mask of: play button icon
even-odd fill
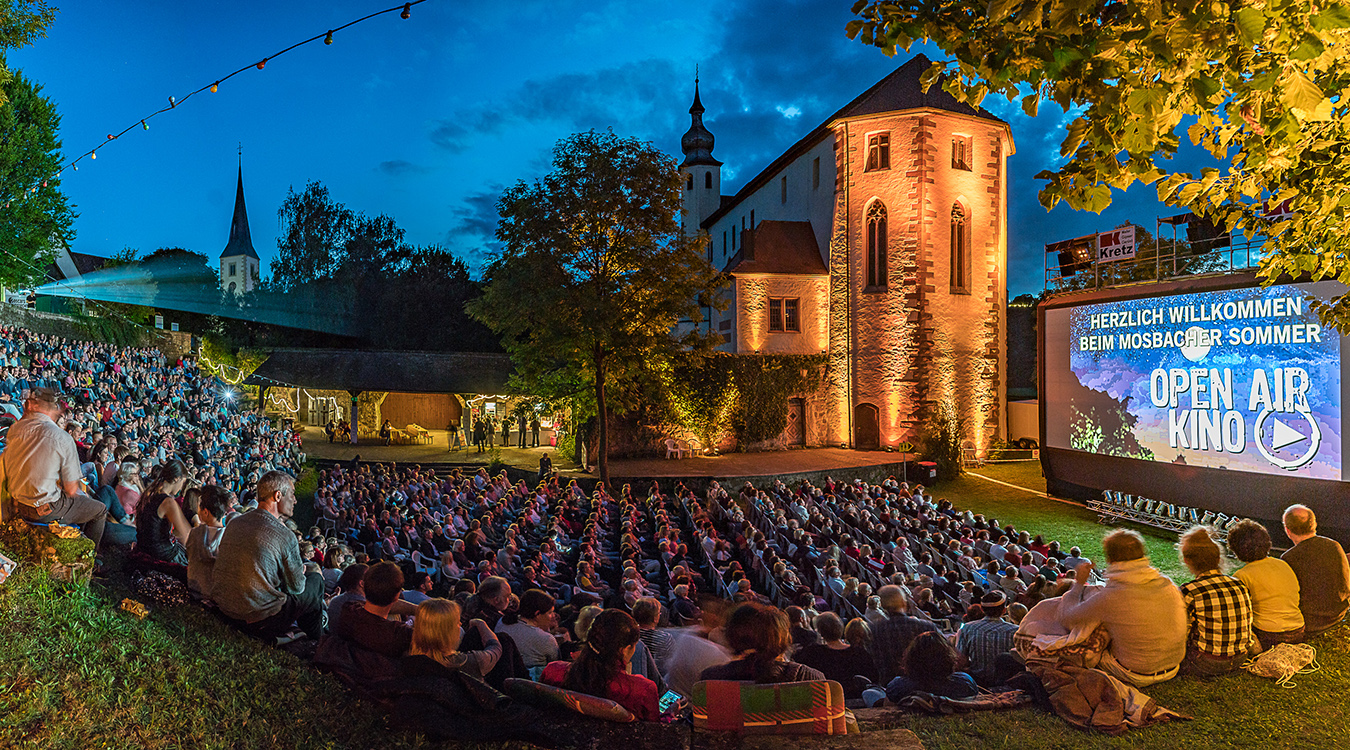
[[[1271,450],[1278,450],[1282,448],[1307,439],[1307,436],[1289,427],[1277,417],[1272,418],[1274,426]]]
[[[1257,449],[1265,459],[1278,468],[1294,471],[1310,464],[1318,453],[1322,438],[1320,426],[1307,408],[1297,409],[1293,412],[1278,414],[1267,406],[1258,417],[1254,426]],[[1281,449],[1304,441],[1308,442],[1301,455],[1287,457],[1274,453]],[[1284,420],[1301,419],[1308,424],[1309,431],[1306,435],[1286,424]]]

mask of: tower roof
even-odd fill
[[[702,116],[705,110],[700,100],[698,81],[696,78],[694,99],[689,111],[691,115],[691,126],[681,139],[682,151],[685,156],[680,168],[697,165],[718,166],[722,164],[711,155],[714,144],[714,136],[707,130],[702,121]]]
[[[242,176],[242,164],[239,168],[235,206],[227,244],[220,257],[246,256],[255,259],[260,259],[252,244],[245,204]]]
[[[733,210],[742,201],[776,176],[784,167],[832,134],[832,126],[841,120],[898,111],[930,109],[945,111],[995,123],[1007,129],[1006,123],[988,111],[959,102],[950,94],[942,90],[938,81],[926,93],[922,87],[922,74],[933,64],[924,54],[917,54],[833,114],[772,162],[728,200],[725,196],[721,206],[701,223],[701,227],[708,228]]]

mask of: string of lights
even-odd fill
[[[61,166],[54,177],[61,177],[68,168],[77,173],[80,162],[86,159],[96,160],[98,151],[138,128],[149,131],[149,121],[155,117],[175,110],[194,96],[206,92],[217,92],[221,84],[251,69],[263,70],[267,63],[298,48],[321,40],[326,46],[333,43],[335,34],[355,25],[386,14],[397,12],[404,21],[411,17],[411,8],[428,0],[413,0],[377,11],[317,34],[241,67],[180,97],[168,96],[168,104],[138,119],[119,131],[108,133],[104,141],[84,151]],[[24,191],[25,196],[36,191],[39,187],[35,185]],[[47,187],[49,177],[41,180],[41,187]]]

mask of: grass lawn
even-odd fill
[[[155,608],[144,622],[115,608],[127,592],[125,578],[115,577],[87,589],[70,589],[27,567],[0,586],[0,748],[373,748],[398,750],[428,747],[422,740],[389,730],[379,710],[290,655],[238,635],[198,607]],[[1350,746],[1350,720],[1342,703],[1350,688],[1350,630],[1341,628],[1316,640],[1322,671],[1296,678],[1297,688],[1288,690],[1245,673],[1209,681],[1182,679],[1147,690],[1161,705],[1195,716],[1194,721],[1159,726],[1112,738],[1076,731],[1057,718],[1034,709],[941,718],[897,716],[894,724],[918,732],[928,748],[1093,748],[1284,747],[1333,748]],[[1087,555],[1099,558],[1101,529],[1087,512],[971,476],[935,489],[958,504],[1083,547]],[[1040,478],[1033,464],[991,467],[980,473],[1031,487]],[[1175,560],[1170,539],[1150,537],[1150,553],[1159,564]]]

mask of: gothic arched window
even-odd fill
[[[874,201],[866,212],[867,234],[867,261],[866,286],[870,288],[885,289],[888,284],[887,259],[887,212],[885,206],[879,201]]]
[[[951,216],[950,243],[950,287],[953,292],[969,292],[969,247],[970,243],[969,230],[969,220],[963,207],[958,203],[953,205]]]

